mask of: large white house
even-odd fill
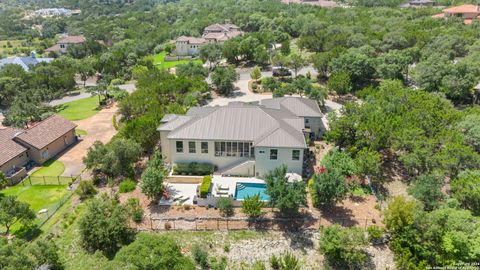
[[[177,56],[197,56],[199,53],[202,46],[209,43],[222,43],[230,39],[243,34],[239,27],[233,24],[228,23],[224,24],[218,24],[218,23],[205,27],[202,37],[181,36],[176,39],[176,47],[175,52]]]
[[[261,104],[250,104],[238,102],[233,102],[226,106],[206,107],[194,107],[189,110],[186,115],[165,115],[159,128],[162,154],[166,162],[171,164],[196,162],[214,164],[217,168],[217,173],[224,175],[261,177],[273,169],[283,164],[287,165],[289,172],[302,175],[304,151],[307,147],[305,138],[306,122],[310,123],[310,119],[321,120],[322,113],[315,101],[297,97],[287,97],[266,101]],[[308,119],[303,117],[309,115]]]

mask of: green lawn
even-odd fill
[[[12,195],[17,197],[18,200],[28,203],[35,212],[37,212],[41,209],[48,208],[57,204],[60,199],[68,192],[65,185],[43,185],[25,186],[18,185],[6,188],[0,192],[6,196]]]
[[[195,60],[182,60],[165,62],[164,59],[166,52],[162,52],[153,56],[153,64],[159,68],[164,68],[166,69],[174,67],[180,64],[184,64],[189,62],[192,61],[196,63],[202,63],[202,61],[197,59]]]
[[[51,159],[44,163],[41,168],[34,172],[34,173],[31,175],[36,177],[43,176],[59,176],[64,172],[65,168],[64,164],[60,161]]]
[[[81,99],[63,104],[56,107],[56,110],[59,115],[69,120],[74,121],[85,119],[90,117],[96,114],[100,110],[97,96]]]

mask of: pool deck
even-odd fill
[[[226,177],[218,175],[214,175],[212,179],[212,195],[216,197],[226,196],[228,194],[229,197],[235,197],[235,191],[237,183],[241,182],[242,183],[246,182],[247,183],[260,183],[264,184],[265,182],[264,180],[256,178],[238,177]]]

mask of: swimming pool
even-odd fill
[[[260,194],[260,199],[264,201],[266,201],[270,200],[269,196],[266,193],[266,184],[260,183],[248,183],[238,182],[236,185],[235,194],[235,198],[238,200],[242,200],[249,196],[253,196],[259,194]]]

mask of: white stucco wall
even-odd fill
[[[160,143],[162,156],[165,162],[171,163],[170,153],[170,149],[169,142],[167,138],[168,135],[170,131],[160,131]]]
[[[267,173],[272,170],[284,164],[288,166],[288,172],[296,173],[302,175],[303,159],[304,149],[292,148],[272,148],[256,147],[255,150],[255,157],[256,165],[255,163],[256,171],[256,176],[263,177]],[[270,149],[278,149],[277,160],[270,160]],[[300,150],[300,160],[292,160],[292,150]],[[261,151],[265,151],[262,155]]]
[[[172,140],[166,139],[166,133],[161,133],[161,139],[162,153],[166,161],[172,163],[187,163],[191,162],[210,163],[216,166],[220,172],[233,165],[234,165],[251,160],[251,158],[239,157],[215,156],[214,141],[209,141],[203,140],[203,142],[208,142],[208,153],[201,153],[201,141],[197,140]],[[270,148],[256,147],[255,149],[254,168],[256,177],[261,177],[270,171],[284,164],[288,166],[288,171],[302,175],[304,149],[296,148]],[[278,153],[277,160],[270,160],[270,149],[278,149]],[[188,141],[195,141],[196,143],[195,153],[189,153]],[[292,160],[292,150],[300,150],[300,160]],[[179,153],[176,150],[176,141],[183,141],[183,152]],[[264,150],[263,154],[259,153]]]
[[[210,163],[216,165],[219,170],[221,170],[234,164],[249,160],[249,158],[243,157],[239,157],[215,156],[214,147],[214,141],[210,141],[204,140],[201,141],[197,140],[168,140],[169,150],[170,156],[169,161],[170,163],[197,162],[201,163],[202,162]],[[191,141],[196,141],[196,153],[189,153],[188,142]],[[176,150],[176,141],[183,141],[183,152],[179,154]],[[201,153],[201,142],[208,142],[208,153]]]

